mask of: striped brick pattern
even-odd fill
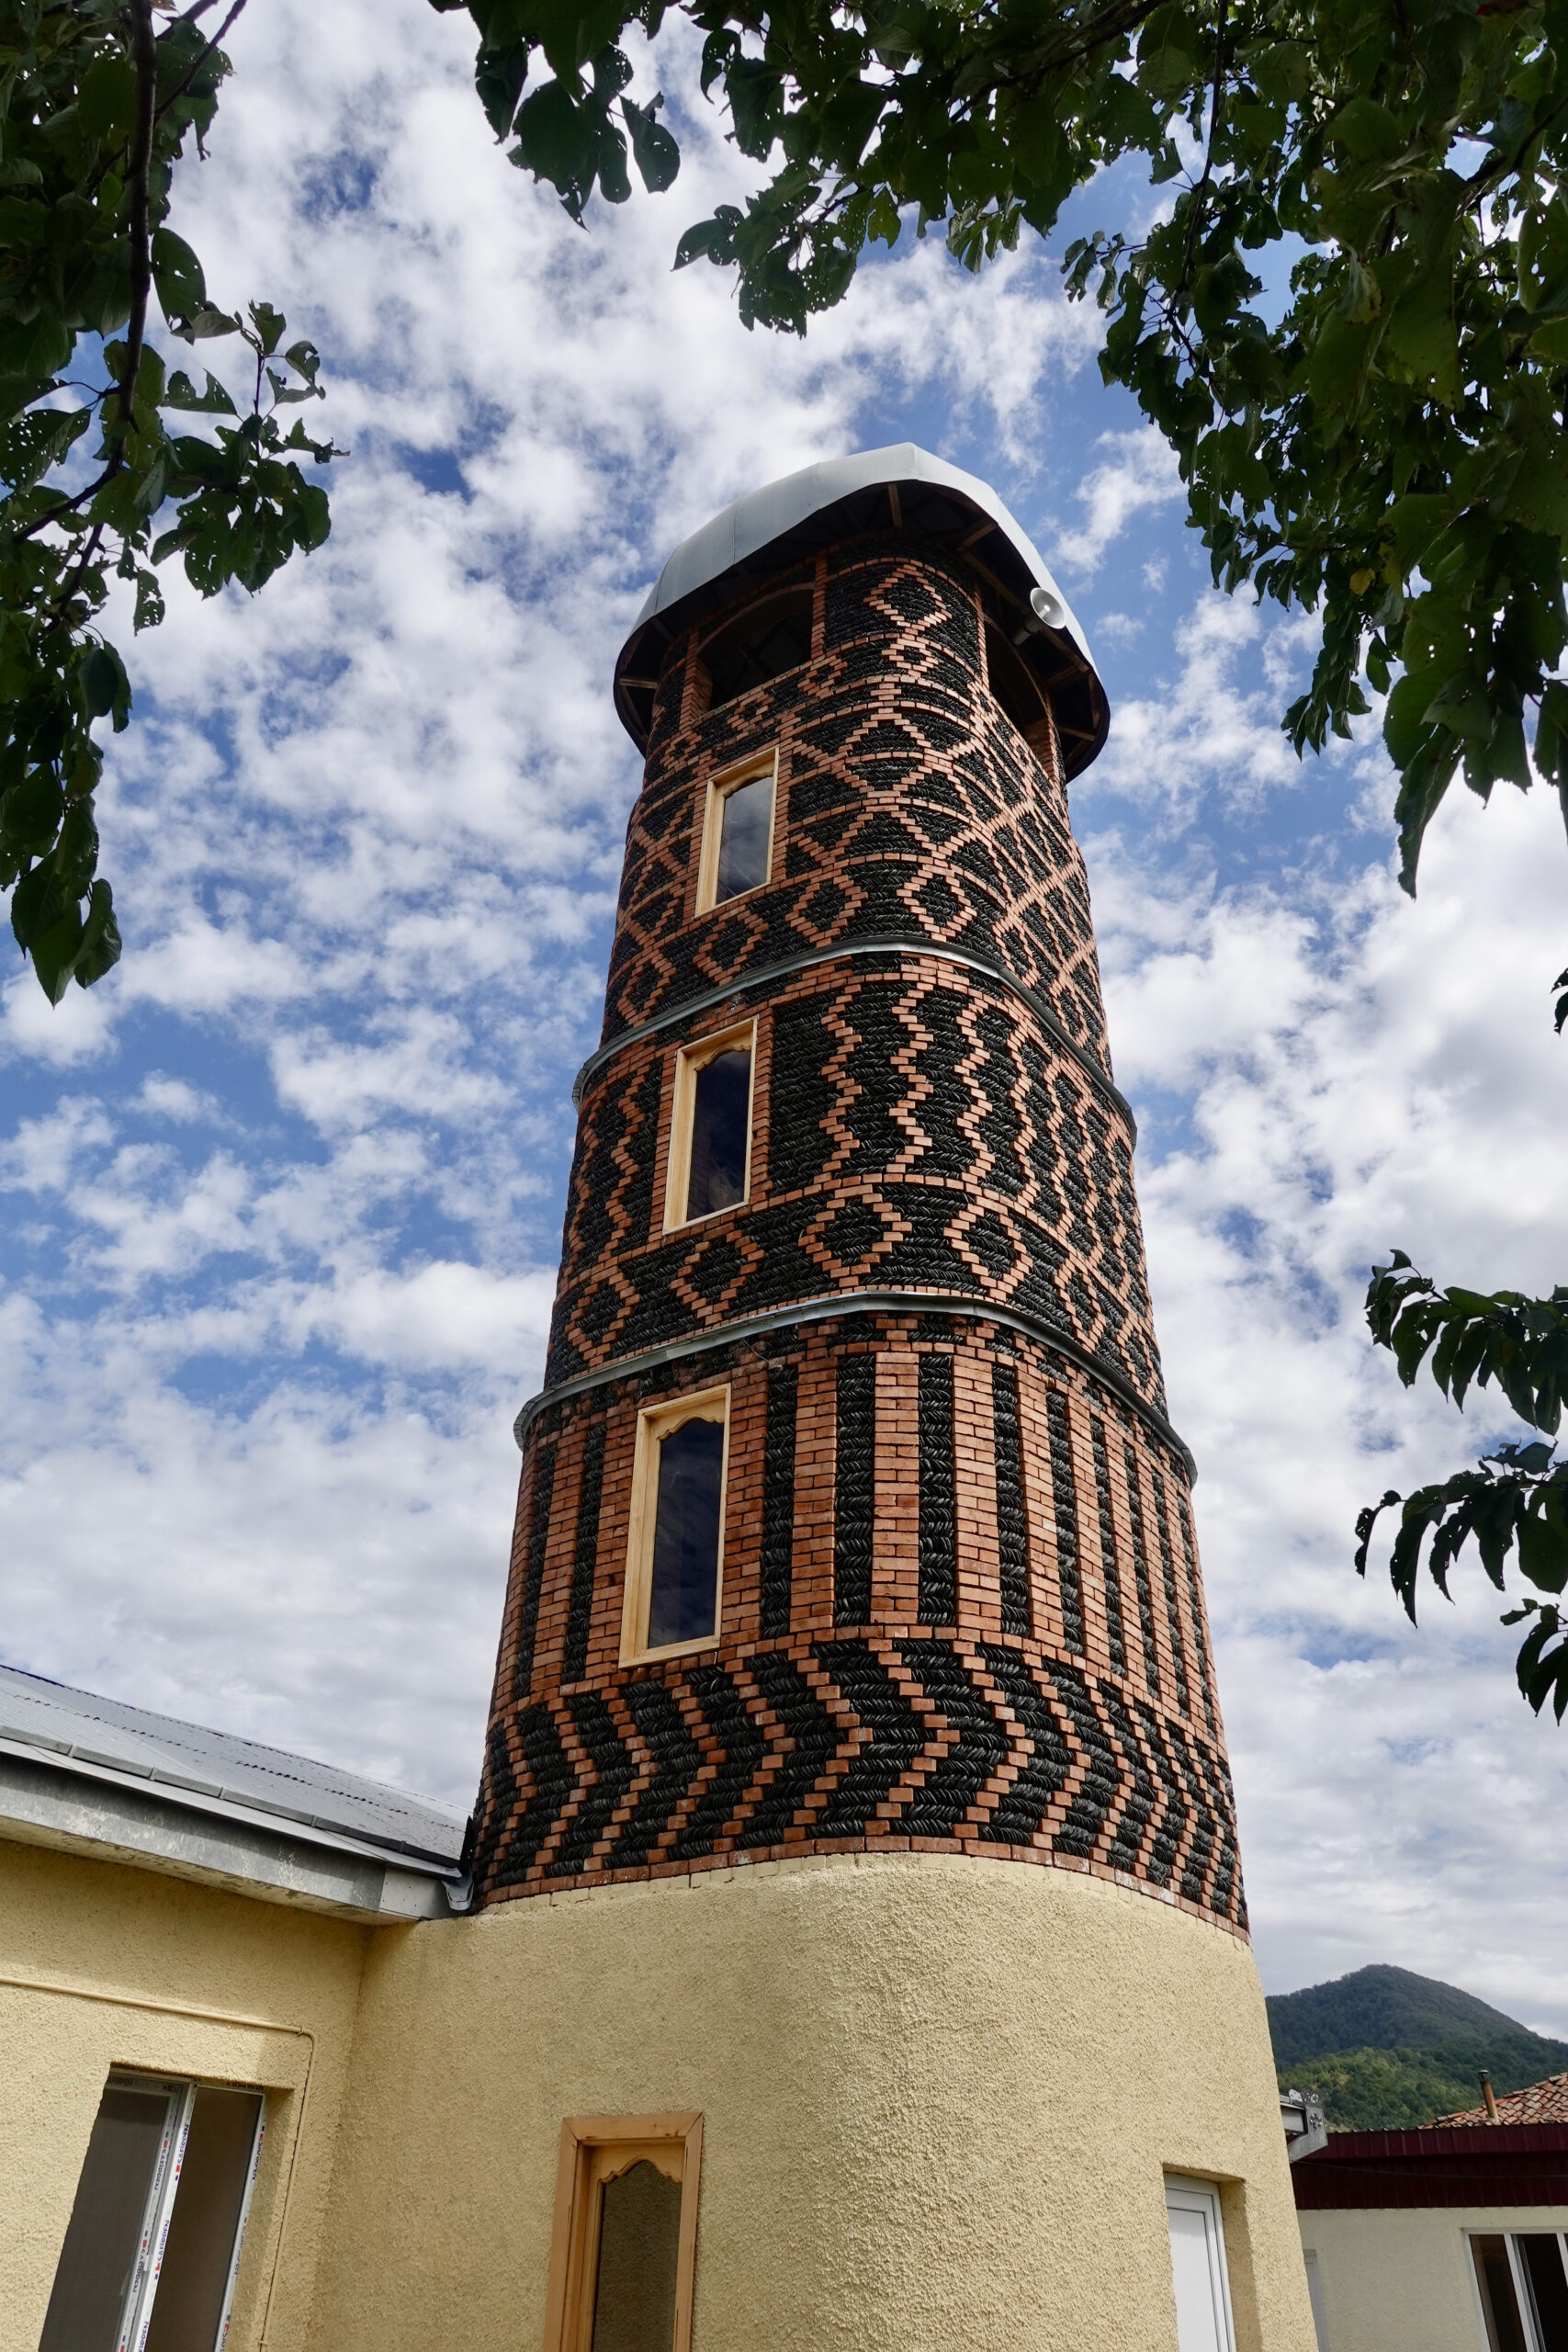
[[[1022,739],[987,690],[985,585],[952,560],[893,537],[832,548],[794,577],[815,590],[812,661],[711,713],[696,640],[673,647],[659,688],[644,790],[631,820],[602,1049],[585,1071],[545,1397],[529,1422],[508,1603],[473,1850],[480,1902],[817,1852],[908,1849],[981,1854],[1111,1876],[1244,1934],[1246,1905],[1190,1509],[1190,1462],[1167,1424],[1132,1171],[1133,1122],[1111,1079],[1087,892],[1048,721]],[[619,1664],[635,1433],[644,1406],[724,1382],[731,1392],[719,1639],[711,1648],[628,1669]],[[756,1022],[750,1197],[694,1228],[663,1229],[673,1075],[680,1050],[741,1020]],[[694,904],[707,779],[756,752],[777,752],[774,858],[768,886],[699,917]]]

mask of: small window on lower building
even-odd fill
[[[621,1662],[673,1655],[714,1644],[719,1633],[729,1390],[723,1386],[647,1409],[639,1415],[635,1449]]]
[[[264,2099],[260,2091],[116,2073],[110,2076],[100,2102],[59,2261],[38,2352],[218,2352],[227,2332],[241,2241],[262,2139]]]
[[[668,1231],[746,1202],[749,1193],[755,1023],[696,1042],[677,1056],[671,1111],[665,1223]]]
[[[545,2343],[547,2352],[689,2352],[702,2132],[700,2114],[570,2119],[563,2125]]]
[[[1168,2174],[1166,2194],[1179,2352],[1234,2352],[1234,2336],[1219,2191],[1213,2184]]]
[[[1533,2232],[1472,2235],[1470,2242],[1489,2352],[1568,2352],[1568,2249],[1562,2233]]]

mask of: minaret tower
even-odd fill
[[[473,1855],[476,1900],[494,1922],[547,1914],[582,2059],[562,2109],[702,2114],[708,2139],[682,2307],[699,2349],[1176,2346],[1185,2193],[1235,2346],[1310,2343],[1198,1562],[1188,1451],[1168,1419],[1133,1181],[1134,1117],[1112,1078],[1083,865],[1066,790],[1104,741],[1108,706],[1081,633],[1028,538],[982,483],[908,445],[812,468],[739,501],[670,559],[616,665],[616,707],[648,762],[628,831],[602,1043],[584,1068],[547,1385],[518,1418],[523,1487]]]

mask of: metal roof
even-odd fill
[[[908,442],[812,465],[746,494],[690,536],[667,560],[615,663],[616,710],[640,749],[647,749],[654,681],[672,639],[708,614],[832,543],[870,531],[894,529],[950,547],[982,577],[1002,617],[1027,631],[1019,649],[1054,700],[1069,775],[1080,772],[1102,747],[1109,721],[1108,703],[1084,633],[1038,550],[988,483]],[[1043,627],[1030,603],[1032,592],[1042,591],[1052,623]]]
[[[448,1880],[457,1879],[466,1824],[454,1809],[312,1759],[77,1690],[0,1665],[0,1751],[14,1760],[43,1765],[125,1792],[135,1790],[168,1807],[243,1822],[358,1858],[388,1860]]]

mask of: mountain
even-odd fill
[[[1341,2129],[1407,2128],[1479,2103],[1478,2069],[1486,2068],[1499,2094],[1568,2069],[1568,2042],[1544,2038],[1461,1989],[1396,1968],[1374,1964],[1329,1983],[1268,1998],[1267,2006],[1280,2086],[1303,2086],[1321,2092],[1328,2121]]]

